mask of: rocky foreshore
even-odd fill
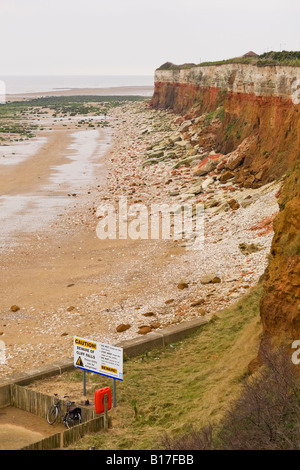
[[[99,252],[92,255],[108,265],[99,274],[87,280],[95,286],[95,292],[75,297],[73,304],[62,305],[54,311],[38,311],[18,306],[14,313],[8,308],[1,314],[6,326],[0,332],[5,342],[6,328],[17,321],[20,335],[30,333],[32,343],[7,344],[7,362],[2,368],[2,376],[23,369],[26,363],[30,367],[72,355],[72,335],[77,334],[112,344],[199,316],[211,317],[238,299],[255,285],[265,270],[273,234],[272,221],[278,211],[277,197],[282,183],[278,181],[255,189],[246,187],[235,181],[235,170],[242,158],[242,149],[226,156],[215,153],[214,149],[199,145],[199,122],[179,117],[168,111],[152,110],[145,101],[116,107],[110,114],[109,119],[114,132],[113,145],[106,155],[107,176],[104,183],[88,188],[85,194],[76,196],[76,209],[63,214],[51,227],[58,235],[63,233],[66,239],[78,229],[95,233],[100,220],[97,211],[102,204],[109,203],[117,207],[120,197],[127,197],[128,204],[142,204],[146,207],[156,204],[204,206],[204,243],[201,249],[193,249],[194,234],[189,233],[187,238],[175,240],[129,240],[123,244],[111,239],[108,252],[101,248],[102,240],[98,240]],[[36,248],[36,244],[29,240],[26,249]],[[83,273],[81,283],[85,282]]]

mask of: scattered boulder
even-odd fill
[[[195,307],[201,305],[205,302],[205,299],[202,298],[198,300],[191,303],[191,307]]]
[[[150,324],[151,329],[156,329],[160,327],[161,326],[160,322],[156,321],[158,322],[154,322]]]
[[[243,163],[245,156],[243,155],[236,155],[229,159],[228,160],[226,164],[226,168],[231,171],[235,170],[235,169]]]
[[[189,121],[184,121],[181,125],[179,129],[180,132],[184,132],[185,131],[192,125],[192,121],[188,120]]]
[[[144,335],[152,331],[150,330],[153,329],[149,326],[143,326],[139,327],[138,335],[139,334],[140,334]]]
[[[219,204],[220,204],[220,201],[219,201],[215,199],[212,199],[208,201],[204,204],[204,208],[207,209],[215,207]]]
[[[224,157],[224,155],[220,154],[210,154],[203,159],[195,169],[193,173],[195,177],[196,176],[201,176],[206,174],[210,172],[215,169],[215,167],[221,162]]]
[[[237,210],[240,206],[240,204],[234,199],[230,199],[232,200],[228,201],[228,203],[231,209],[233,210]]]
[[[205,316],[207,312],[205,308],[201,308],[203,309],[199,309],[197,313],[199,314],[197,315],[204,316]]]
[[[175,134],[171,134],[169,137],[170,141],[174,143],[175,143],[182,140],[182,139],[179,133],[174,133]]]
[[[230,171],[227,171],[221,175],[220,181],[222,182],[226,182],[231,179],[235,177],[235,174],[234,173]]]
[[[143,316],[148,317],[154,316],[156,314],[153,312],[147,312],[143,314]]]
[[[202,189],[204,190],[210,186],[210,185],[214,183],[214,179],[210,177],[209,177],[203,181],[202,185]]]
[[[200,282],[203,284],[216,283],[220,283],[221,281],[221,280],[216,274],[212,272],[213,273],[208,273],[201,278]]]
[[[201,193],[202,191],[203,193],[202,184],[203,180],[201,177],[189,190],[190,193],[196,195]]]
[[[20,310],[20,307],[16,305],[12,305],[10,309],[12,312],[16,312]]]
[[[120,324],[116,329],[116,331],[120,333],[121,332],[123,332],[129,329],[130,327],[131,329],[131,325],[129,324]]]
[[[188,288],[189,286],[189,284],[185,282],[181,282],[177,285],[178,289],[182,290]]]
[[[240,251],[246,256],[250,254],[261,250],[262,248],[262,247],[253,243],[249,244],[245,243],[240,243],[239,246]]]

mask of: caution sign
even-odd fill
[[[74,365],[76,368],[80,368],[87,371],[96,373],[119,380],[123,381],[123,349],[118,347],[78,337],[74,337]]]
[[[99,354],[99,348],[96,342],[85,339],[78,337],[74,337],[74,363],[75,367],[84,369],[85,370],[93,372],[98,372],[99,368],[100,359]]]

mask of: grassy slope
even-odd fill
[[[247,373],[248,362],[256,356],[261,332],[259,313],[259,302],[261,295],[261,287],[257,287],[235,305],[221,312],[198,332],[185,340],[162,349],[128,360],[124,364],[124,383],[118,383],[117,392],[117,407],[110,412],[114,423],[108,432],[87,436],[71,448],[86,449],[93,445],[98,449],[158,449],[163,432],[176,433],[188,430],[190,425],[201,426],[209,422],[216,422],[220,420],[230,401],[238,395],[242,379]],[[99,376],[89,376],[89,380],[95,388],[99,388]],[[100,387],[112,385],[111,381],[104,382],[102,377]],[[81,375],[74,373],[70,379],[81,380]]]

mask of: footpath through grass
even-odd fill
[[[161,349],[150,352],[136,358],[128,359],[124,364],[124,382],[117,384],[117,407],[111,411],[112,421],[112,428],[107,431],[87,436],[75,444],[71,449],[87,449],[92,445],[97,449],[158,450],[161,446],[161,439],[165,432],[173,435],[189,430],[190,426],[200,427],[206,424],[218,422],[222,417],[230,401],[238,396],[243,378],[247,375],[247,365],[257,354],[261,331],[259,312],[259,303],[262,291],[261,287],[257,287],[235,305],[217,314],[210,323],[206,324],[196,333],[184,340]],[[99,376],[88,374],[88,387],[92,386],[96,389],[105,386],[112,386],[112,381]],[[75,372],[69,376],[70,380],[81,381],[81,374]]]

